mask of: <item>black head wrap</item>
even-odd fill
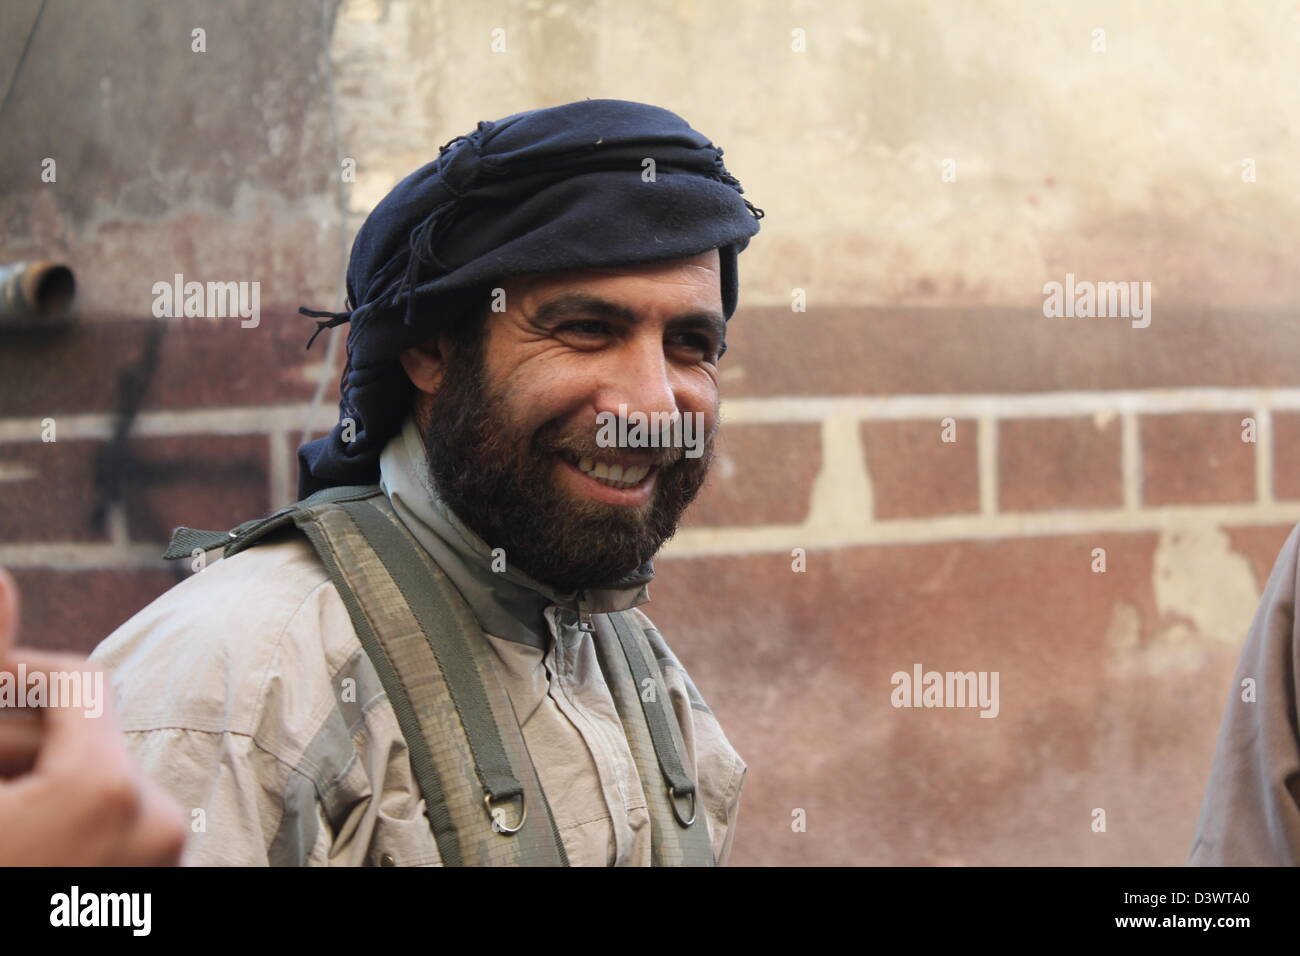
[[[340,383],[340,421],[329,435],[299,447],[299,493],[304,497],[324,487],[378,482],[380,452],[409,412],[410,384],[397,359],[401,351],[427,338],[439,322],[485,303],[483,294],[507,276],[670,260],[719,249],[723,311],[728,320],[737,308],[737,256],[758,231],[761,212],[741,196],[741,184],[723,167],[722,151],[673,112],[647,104],[603,99],[523,112],[478,127],[442,146],[438,157],[400,182],[373,210],[354,240],[347,276],[349,312],[299,311],[321,319],[317,331],[350,321],[346,365]],[[343,441],[349,419],[353,441]],[[647,171],[653,159],[653,182]]]

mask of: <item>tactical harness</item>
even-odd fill
[[[473,613],[455,585],[404,526],[379,486],[330,487],[268,516],[243,523],[225,533],[177,527],[163,558],[178,559],[220,547],[228,558],[284,527],[302,530],[325,566],[396,714],[444,866],[495,865],[566,866],[570,864],[510,700]],[[683,740],[659,661],[631,610],[607,614],[611,628],[600,628],[583,617],[581,628],[590,633],[646,793],[652,833],[652,866],[715,865],[706,821],[696,812],[697,788],[682,766]],[[662,788],[649,784],[660,776],[666,783]]]

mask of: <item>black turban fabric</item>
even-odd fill
[[[741,185],[722,165],[723,151],[669,110],[642,103],[601,99],[518,113],[495,122],[481,121],[474,131],[443,146],[438,157],[403,180],[372,211],[354,241],[347,274],[348,312],[299,311],[321,319],[318,330],[350,321],[346,364],[340,384],[340,421],[328,435],[299,447],[299,493],[304,497],[327,486],[377,483],[380,451],[408,414],[411,388],[397,358],[403,350],[427,338],[440,323],[486,305],[486,293],[511,275],[625,265],[683,258],[718,248],[724,314],[730,319],[738,298],[737,257],[758,230],[762,212],[741,196]]]

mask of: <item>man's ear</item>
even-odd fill
[[[417,390],[429,396],[435,394],[442,381],[445,371],[449,344],[445,336],[437,336],[405,350],[399,356],[403,369]]]

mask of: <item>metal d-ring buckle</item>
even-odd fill
[[[674,787],[669,786],[668,791],[673,811],[678,821],[685,827],[689,827],[694,823],[696,816],[696,796],[694,790],[690,791],[691,803],[691,815],[689,820],[684,820],[678,810],[676,800],[676,792]]]
[[[490,793],[486,794],[484,800],[485,805],[492,820],[494,829],[505,834],[512,834],[518,832],[523,826],[527,815],[526,796],[522,791],[519,795],[521,808],[521,814],[517,824],[512,828],[505,826],[496,819],[491,803],[492,797]]]

